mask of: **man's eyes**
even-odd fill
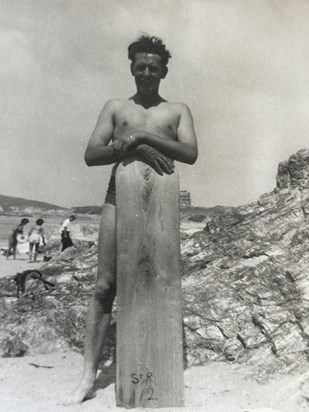
[[[159,71],[159,68],[155,67],[148,67],[149,71],[153,73],[155,73]],[[136,70],[140,72],[145,70],[146,68],[146,66],[136,66]]]

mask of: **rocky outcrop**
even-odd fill
[[[83,350],[85,318],[87,308],[95,280],[97,265],[97,248],[92,242],[74,240],[75,247],[69,248],[59,255],[59,243],[50,246],[50,254],[53,258],[39,270],[43,275],[43,280],[55,286],[50,286],[41,280],[39,276],[28,274],[25,284],[25,293],[17,297],[17,288],[14,278],[5,278],[0,280],[1,289],[0,296],[0,323],[2,327],[0,331],[0,356],[22,356],[26,354],[47,353],[59,350],[72,348],[79,351]],[[104,358],[112,358],[114,351],[115,328],[113,326],[107,340],[107,345],[103,354]]]
[[[295,154],[291,155],[288,161],[284,161],[280,163],[278,167],[277,179],[277,188],[281,189],[288,188],[305,188],[309,189],[309,149],[302,149]]]
[[[279,165],[276,190],[264,195],[255,202],[218,214],[206,223],[204,230],[182,237],[184,336],[185,357],[188,365],[200,365],[212,360],[243,363],[247,362],[255,366],[256,377],[262,380],[276,373],[285,373],[308,368],[309,334],[309,189],[305,179],[309,172],[308,151],[299,152],[286,163],[287,167]],[[37,279],[30,277],[26,284],[26,293],[17,300],[15,282],[11,279],[1,279],[1,310],[0,349],[2,356],[18,356],[38,352],[49,352],[57,349],[69,347],[83,351],[84,319],[95,278],[97,259],[97,247],[81,241],[76,248],[67,249],[60,257],[55,256],[42,270],[45,279],[56,285],[49,288]],[[114,356],[115,337],[113,326],[103,355],[104,359]]]
[[[216,217],[207,223],[203,232],[198,233],[185,240],[182,249],[184,280],[183,278],[185,325],[189,364],[202,364],[210,360],[222,360],[255,363],[258,378],[264,379],[272,373],[286,372],[296,369],[308,367],[309,337],[309,225],[308,217],[309,189],[307,185],[307,176],[309,172],[309,151],[303,150],[290,158],[289,162],[281,163],[278,168],[277,187],[272,193],[266,194],[256,201]],[[287,187],[283,185],[284,181],[289,182]]]

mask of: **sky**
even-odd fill
[[[309,0],[133,0],[2,0],[0,4],[0,120],[0,194],[44,201],[67,207],[89,205],[99,205],[103,203],[111,169],[107,166],[88,168],[84,162],[84,151],[102,108],[109,98],[127,98],[135,94],[135,83],[129,69],[127,46],[144,32],[161,37],[172,54],[167,77],[161,83],[160,95],[169,101],[187,103],[193,115],[199,148],[199,158],[194,165],[177,164],[181,181],[181,188],[191,192],[192,205],[210,207],[218,205],[235,206],[247,203],[272,190],[275,186],[278,163],[299,150],[309,146],[309,23]]]

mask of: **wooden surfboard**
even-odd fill
[[[117,377],[116,388],[117,406],[130,408],[139,407],[176,407],[184,405],[182,321],[180,264],[179,201],[179,179],[176,171],[171,175],[160,176],[149,166],[138,160],[131,159],[118,166],[116,177],[116,223],[117,245]]]

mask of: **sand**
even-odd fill
[[[93,412],[105,410],[110,411],[121,411],[115,404],[115,364],[104,367],[103,372],[99,370],[96,397],[77,406],[63,406],[62,403],[66,396],[76,386],[82,367],[82,356],[73,352],[48,354],[31,357],[0,359],[0,412],[16,411],[21,412],[71,412],[78,411]],[[266,385],[260,385],[247,377],[248,370],[245,366],[229,365],[222,363],[211,363],[206,366],[189,368],[185,372],[185,390],[186,408],[167,408],[161,410],[169,411],[241,412],[245,410],[266,407],[285,412],[295,412],[306,411],[305,407],[297,405],[296,398],[298,394],[295,388],[299,385],[298,376],[283,377]]]
[[[0,358],[0,412],[68,412],[83,411],[87,412],[106,411],[121,411],[116,407],[115,396],[115,364],[107,365],[98,374],[96,397],[77,406],[63,406],[62,403],[67,394],[71,392],[77,383],[82,369],[82,357],[73,351],[18,358]],[[302,395],[300,388],[304,380],[309,378],[308,374],[298,374],[281,377],[266,384],[260,384],[249,377],[250,371],[248,365],[241,365],[222,363],[210,363],[205,366],[188,368],[185,372],[185,408],[177,408],[162,409],[162,411],[195,411],[218,412],[238,412],[246,410],[264,412],[275,410],[283,412],[304,412],[309,409],[309,404]],[[14,276],[16,272],[25,270],[32,267],[39,268],[42,262],[28,264],[26,256],[19,255],[16,261],[11,260],[7,261],[4,256],[0,256],[0,276]],[[274,408],[272,409],[255,409],[257,408]],[[141,409],[147,411],[151,409]]]
[[[42,255],[38,258],[37,262],[29,263],[28,262],[29,256],[27,255],[20,255],[18,254],[15,261],[11,256],[7,261],[5,256],[1,255],[0,256],[0,278],[2,278],[8,276],[14,276],[17,272],[21,272],[30,269],[35,269],[39,270],[43,263],[42,260]]]

